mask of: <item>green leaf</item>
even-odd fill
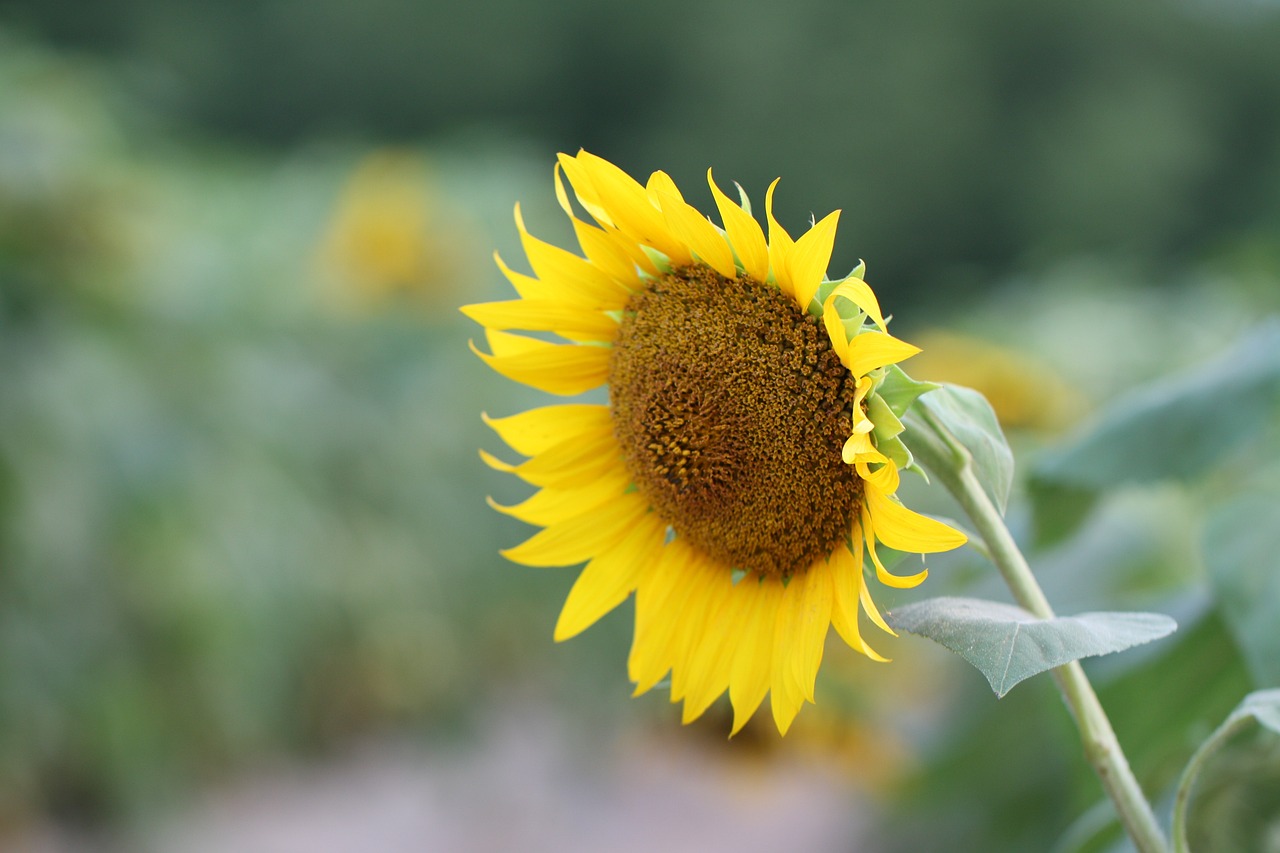
[[[919,381],[908,376],[897,364],[886,366],[884,377],[876,391],[876,395],[880,397],[897,417],[902,418],[914,402],[922,395],[941,387],[938,383]]]
[[[960,386],[943,384],[936,390],[922,396],[919,402],[936,424],[942,426],[970,453],[978,480],[1003,515],[1013,480],[1014,459],[995,414],[989,403],[979,392]],[[906,442],[911,446],[909,433]]]
[[[1189,373],[1160,380],[1128,393],[1103,412],[1092,428],[1064,448],[1044,454],[1035,465],[1032,479],[1097,490],[1128,482],[1147,482],[1169,478],[1190,478],[1208,469],[1231,448],[1271,426],[1280,407],[1280,320],[1261,324],[1223,354]]]
[[[1279,494],[1249,494],[1215,510],[1207,522],[1202,544],[1203,558],[1218,604],[1255,680],[1259,685],[1280,686],[1280,589],[1280,499]]]
[[[1106,612],[1042,620],[1014,605],[970,598],[940,597],[897,608],[886,617],[894,628],[927,637],[962,656],[984,674],[998,697],[1004,696],[1013,686],[1033,675],[1081,658],[1112,653],[1168,635],[1177,628],[1174,620],[1162,614]]]
[[[1046,549],[1063,541],[1077,532],[1091,515],[1099,503],[1099,493],[1092,489],[1033,479],[1028,483],[1031,508],[1031,522],[1034,546],[1038,549]]]
[[[1256,724],[1276,735],[1280,735],[1280,688],[1251,692],[1197,750],[1188,763],[1179,782],[1174,801],[1173,832],[1175,849],[1181,853],[1188,851],[1188,817],[1193,793],[1198,779],[1210,760],[1239,735]],[[1268,759],[1257,773],[1241,773],[1238,764],[1229,775],[1231,784],[1238,789],[1242,787],[1247,791],[1252,782],[1274,784],[1276,764],[1274,760]],[[1275,825],[1280,816],[1276,814],[1276,798],[1271,796],[1269,806],[1269,813],[1259,817],[1263,833]],[[1248,753],[1255,754],[1267,748],[1275,748],[1273,737],[1270,744],[1250,743]],[[1274,829],[1268,834],[1274,839]]]

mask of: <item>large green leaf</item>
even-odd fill
[[[1280,407],[1280,321],[1272,320],[1258,326],[1220,356],[1187,373],[1157,381],[1128,393],[1101,414],[1092,428],[1061,449],[1043,454],[1034,467],[1033,480],[1097,490],[1128,482],[1147,482],[1169,478],[1190,478],[1208,469],[1233,447],[1271,426]]]
[[[990,403],[978,392],[962,386],[942,384],[939,388],[923,395],[917,404],[924,408],[935,422],[946,429],[971,455],[975,472],[981,484],[1003,515],[1013,480],[1014,466],[1013,455]],[[909,448],[911,444],[909,433],[905,438]]]
[[[966,659],[982,672],[999,698],[1017,684],[1034,675],[1081,658],[1112,653],[1168,635],[1176,629],[1175,620],[1161,614],[1111,612],[1089,613],[1043,620],[1014,605],[971,598],[939,597],[894,609],[887,618],[894,628],[930,638]]]
[[[1231,847],[1216,845],[1212,849],[1280,850],[1275,828],[1280,825],[1280,778],[1276,735],[1280,735],[1280,688],[1252,692],[1203,743],[1189,761],[1179,783],[1174,802],[1173,831],[1175,849],[1180,853],[1190,851],[1189,830],[1198,830],[1197,835],[1210,838],[1232,838]],[[1220,782],[1213,792],[1217,796],[1218,807],[1212,810],[1220,818],[1225,812],[1228,818],[1216,826],[1189,827],[1189,816],[1195,813],[1191,795],[1197,792],[1197,783],[1211,762],[1229,765],[1219,774]],[[1268,733],[1245,744],[1245,748],[1231,753],[1229,746],[1256,726]],[[1242,803],[1246,804],[1245,808],[1232,807]],[[1253,760],[1260,756],[1265,759],[1260,762]],[[1255,795],[1265,790],[1264,797]]]
[[[1247,495],[1216,509],[1209,518],[1203,540],[1203,557],[1218,603],[1258,686],[1280,686],[1280,606],[1280,518],[1280,493]]]

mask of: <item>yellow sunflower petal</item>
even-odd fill
[[[747,599],[747,606],[743,608],[739,639],[733,660],[729,687],[730,699],[734,709],[734,719],[731,736],[737,733],[755,713],[770,688],[773,668],[773,642],[783,590],[782,584],[777,579],[759,579],[748,577],[739,581],[740,594]]]
[[[887,570],[879,558],[876,549],[876,537],[880,533],[873,523],[873,516],[865,503],[861,509],[861,524],[863,528],[867,552],[875,567],[878,580],[887,586],[895,588],[912,588],[922,583],[928,574],[927,568],[911,576],[898,576],[891,573]],[[864,495],[874,492],[874,488],[868,487],[864,489]]]
[[[524,565],[544,567],[573,565],[589,559],[617,545],[648,511],[648,503],[634,495],[624,495],[617,500],[571,520],[546,527],[519,545],[500,552],[505,558]]]
[[[842,459],[847,464],[854,464],[857,460],[865,458],[871,454],[880,455],[876,450],[869,431],[855,430],[851,436],[847,439],[842,449]]]
[[[919,553],[932,553],[950,550],[965,544],[967,537],[962,533],[941,522],[910,510],[875,488],[867,488],[864,492],[865,507],[873,517],[876,537],[888,547],[901,551]]]
[[[582,166],[602,206],[609,212],[609,216],[617,227],[631,236],[669,256],[679,256],[682,246],[669,234],[662,213],[651,203],[648,191],[615,165],[585,151],[579,151],[577,163]]]
[[[595,188],[588,171],[578,159],[563,153],[557,155],[558,165],[563,169],[573,188],[575,195],[585,210],[601,225],[615,225]]]
[[[748,276],[762,282],[767,280],[769,269],[769,251],[760,224],[738,204],[732,201],[719,189],[712,176],[712,172],[708,168],[707,179],[730,242]]]
[[[812,695],[812,683],[807,681],[810,668],[816,676],[815,661],[820,662],[822,652],[817,623],[824,610],[827,621],[821,628],[823,639],[830,620],[831,590],[829,581],[811,569],[793,576],[784,591],[775,632],[775,647],[771,688],[771,706],[774,718],[780,732],[785,734],[805,700]]]
[[[861,635],[859,623],[858,599],[862,566],[855,564],[853,555],[846,545],[841,543],[829,558],[828,565],[833,593],[832,623],[840,636],[852,648],[861,651],[864,645]],[[860,531],[855,528],[854,535],[860,537]]]
[[[843,297],[849,299],[871,318],[882,331],[886,326],[876,295],[864,280],[857,278],[848,278],[836,287],[828,297],[826,304],[831,305],[836,297]]]
[[[740,640],[746,599],[737,594],[730,573],[721,571],[720,577],[711,579],[711,599],[703,631],[690,652],[688,663],[688,676],[682,718],[685,725],[697,718],[729,687],[734,653]],[[722,569],[716,565],[713,570]]]
[[[555,445],[513,468],[509,471],[532,485],[555,488],[582,488],[602,477],[617,477],[626,470],[615,440],[610,431],[593,431]]]
[[[794,242],[786,231],[776,220],[773,213],[773,194],[780,179],[775,179],[770,185],[766,193],[766,218],[769,230],[768,253],[773,276],[783,294],[794,297],[796,292],[789,269],[789,260]]]
[[[649,691],[671,669],[676,656],[673,646],[678,644],[678,630],[689,603],[689,586],[686,581],[690,574],[689,569],[697,560],[696,554],[678,538],[661,549],[660,557],[639,579],[636,593],[634,637],[628,660],[628,675],[635,685],[634,696]]]
[[[524,298],[537,299],[554,299],[561,295],[554,286],[543,282],[538,279],[515,271],[504,261],[499,253],[495,251],[493,256],[496,263],[505,276],[511,283],[519,295]]]
[[[896,492],[900,482],[900,476],[896,465],[881,454],[877,452],[873,454],[864,454],[862,458],[856,461],[855,466],[859,477],[884,494],[892,494]],[[873,472],[870,468],[870,464],[880,463],[880,467]],[[879,457],[875,459],[867,458],[872,456]]]
[[[525,298],[514,300],[472,304],[461,307],[462,313],[488,329],[502,330],[549,331],[568,336],[577,336],[604,342],[612,341],[617,337],[618,321],[600,311],[566,305],[561,302]],[[620,299],[615,309],[621,309],[626,299]]]
[[[572,222],[578,242],[584,253],[593,265],[602,270],[629,293],[639,288],[641,283],[637,270],[635,257],[616,236],[599,227],[592,226],[573,216]]]
[[[534,408],[509,417],[491,418],[485,412],[481,415],[483,422],[495,431],[512,449],[525,456],[534,456],[562,442],[575,439],[584,434],[596,434],[612,431],[612,421],[608,405],[582,404],[564,404]]]
[[[807,310],[823,279],[830,261],[840,211],[836,210],[821,220],[795,242],[788,259],[789,271],[797,302],[802,311]]]
[[[825,646],[825,641],[831,622],[833,590],[825,560],[812,565],[807,571],[793,576],[791,583],[800,582],[802,594],[798,602],[796,639],[793,645],[792,671],[805,698],[810,702],[814,701],[814,689]]]
[[[580,487],[561,488],[543,487],[521,503],[509,506],[499,504],[490,497],[485,499],[489,506],[497,511],[530,524],[543,527],[576,517],[624,494],[630,486],[630,476],[621,465],[615,470],[607,473],[592,482]],[[515,473],[515,466],[508,466],[490,455],[486,461],[498,462],[510,473]]]
[[[900,362],[919,352],[919,348],[884,333],[873,331],[865,331],[856,336],[850,341],[846,366],[855,376],[862,376],[877,368]]]
[[[687,697],[690,673],[690,661],[694,653],[708,638],[707,623],[717,608],[719,601],[717,594],[720,578],[727,580],[729,576],[721,567],[713,565],[699,552],[691,550],[682,584],[681,617],[673,624],[668,651],[671,668],[671,683],[670,700],[674,703]]]
[[[683,202],[683,196],[673,179],[666,172],[658,170],[652,173],[645,187],[651,202],[661,209],[660,195],[664,194],[673,196]]]
[[[555,190],[559,204],[570,219],[583,252],[589,261],[603,272],[628,289],[634,289],[639,283],[636,272],[634,247],[627,247],[624,241],[618,240],[616,231],[590,225],[577,217],[565,189],[562,174],[562,165],[558,162],[554,170]]]
[[[839,358],[842,364],[848,365],[849,360],[849,340],[844,327],[842,319],[833,306],[833,297],[829,297],[824,304],[822,319],[834,352]]]
[[[635,588],[646,566],[657,558],[663,542],[665,526],[651,513],[642,518],[616,545],[591,559],[582,571],[570,592],[555,627],[554,638],[558,643],[577,635],[621,603]]]
[[[486,335],[493,354],[489,355],[479,350],[472,341],[468,343],[472,351],[497,372],[515,381],[555,394],[567,396],[579,394],[603,384],[608,378],[610,347],[569,344],[554,344],[487,328]]]
[[[700,260],[709,265],[722,275],[730,279],[736,278],[737,272],[732,252],[724,237],[713,224],[695,209],[680,199],[664,192],[658,192],[658,198],[670,232]]]
[[[568,295],[581,299],[592,306],[613,309],[625,302],[627,292],[610,277],[588,261],[564,249],[533,237],[526,229],[518,203],[515,210],[515,219],[523,247],[536,276],[544,282],[553,282]]]
[[[869,586],[865,581],[865,576],[860,584],[859,601],[863,610],[877,627],[894,637],[898,636],[895,630],[887,624],[874,602]]]

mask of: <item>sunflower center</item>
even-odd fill
[[[855,382],[833,351],[821,325],[776,288],[743,276],[731,281],[705,266],[688,266],[661,277],[629,299],[611,357],[609,381],[614,428],[635,486],[676,533],[707,555],[734,568],[762,574],[789,575],[826,556],[847,537],[860,505],[861,483],[852,466],[842,463],[841,448],[850,433]]]

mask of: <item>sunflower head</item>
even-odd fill
[[[461,309],[485,328],[489,351],[473,350],[500,374],[551,393],[573,396],[605,384],[610,403],[553,405],[487,421],[525,461],[514,465],[481,453],[486,462],[539,488],[525,503],[498,509],[544,529],[503,554],[517,562],[535,566],[585,564],[559,618],[556,639],[572,637],[635,592],[637,621],[628,670],[639,694],[670,674],[672,701],[683,700],[686,723],[728,690],[738,731],[769,693],[774,720],[784,734],[804,701],[811,700],[829,626],[865,656],[885,660],[862,639],[860,615],[892,635],[871,597],[863,566],[865,553],[880,583],[900,588],[918,585],[928,571],[904,577],[889,573],[877,555],[876,544],[922,554],[955,548],[966,540],[955,530],[903,507],[896,497],[900,470],[912,466],[899,418],[927,385],[913,382],[895,365],[919,350],[893,337],[861,265],[842,280],[827,280],[838,210],[794,241],[772,215],[775,180],[764,198],[768,240],[739,187],[740,203],[730,200],[707,173],[722,224],[718,226],[689,205],[666,173],[655,172],[643,186],[600,157],[560,155],[554,189],[578,239],[581,255],[543,242],[528,233],[517,206],[516,223],[533,275],[521,274],[496,258],[519,298]],[[580,218],[565,185],[565,177],[590,221]]]

